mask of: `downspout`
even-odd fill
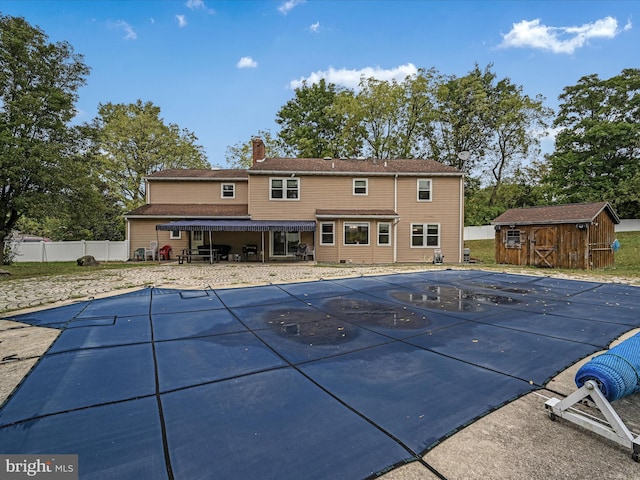
[[[130,223],[130,221],[127,217],[126,222],[126,237],[128,244],[127,246],[128,250],[128,258],[130,259],[132,258],[131,253],[131,231],[130,233],[131,228]]]
[[[393,223],[393,263],[397,263],[397,225],[399,220],[397,218]],[[398,174],[396,174],[394,178],[394,211],[397,215],[398,211],[397,210],[398,201],[397,197],[398,193]]]
[[[458,263],[462,263],[463,259],[464,243],[464,175],[462,175],[460,179],[460,229],[459,234],[460,242],[458,256],[459,254]]]

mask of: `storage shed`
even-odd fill
[[[615,225],[620,223],[620,219],[608,202],[575,204],[510,209],[491,222],[495,229],[496,262],[500,264],[526,265],[546,268],[591,269],[600,269],[614,265],[614,255],[617,245],[615,241]]]

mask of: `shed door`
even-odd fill
[[[538,267],[553,268],[557,266],[557,227],[553,226],[547,226],[543,227],[535,227],[532,229],[531,248],[531,265]]]

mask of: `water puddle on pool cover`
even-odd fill
[[[427,286],[424,292],[391,292],[392,297],[402,302],[411,304],[416,306],[453,312],[481,312],[487,310],[490,306],[501,305],[515,305],[521,301],[505,295],[497,295],[484,293],[448,286]]]
[[[396,330],[415,330],[427,327],[430,323],[427,317],[423,314],[413,312],[402,306],[394,306],[365,300],[338,298],[331,302],[331,314],[325,313],[319,311],[312,313],[307,310],[299,310],[291,309],[269,312],[263,320],[281,336],[302,343],[312,343],[316,345],[333,345],[350,341],[356,338],[359,333],[358,325],[366,328]]]

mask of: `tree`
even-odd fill
[[[98,116],[93,122],[97,154],[102,160],[102,174],[113,194],[128,211],[145,203],[145,186],[144,177],[160,170],[175,168],[209,168],[203,148],[196,144],[197,139],[194,134],[173,124],[166,125],[160,115],[160,108],[149,102],[143,103],[140,99],[134,104],[116,104],[108,103],[99,105]]]
[[[540,138],[547,127],[547,120],[551,118],[552,111],[543,105],[544,98],[540,95],[533,99],[522,93],[522,87],[512,84],[509,78],[505,78],[491,88],[489,98],[490,107],[488,117],[491,127],[491,135],[486,152],[485,161],[493,179],[493,189],[489,200],[490,204],[494,202],[499,188],[503,180],[511,171],[518,170],[523,163],[530,159],[534,160],[540,156]]]
[[[621,74],[602,81],[596,74],[582,77],[575,86],[566,87],[560,97],[561,105],[553,126],[561,129],[556,138],[556,150],[549,158],[551,171],[546,180],[552,187],[558,202],[573,202],[609,201],[620,216],[630,218],[640,216],[640,201],[637,188],[640,176],[640,69],[624,69]]]
[[[340,110],[334,108],[339,98],[350,97],[352,93],[331,83],[327,84],[322,78],[319,83],[308,85],[305,81],[301,87],[296,88],[294,98],[286,103],[278,112],[276,116],[276,121],[281,127],[279,135],[282,145],[287,147],[288,153],[294,156],[305,158],[322,158],[326,156],[337,158],[344,156],[349,146],[342,143],[343,137],[342,132],[345,125],[346,119]]]
[[[225,157],[227,164],[229,168],[237,168],[242,169],[251,167],[253,162],[253,138],[261,138],[265,145],[266,157],[273,158],[277,158],[286,156],[286,149],[282,142],[278,137],[274,137],[269,130],[260,130],[257,134],[246,142],[237,142],[235,145],[227,147]]]
[[[43,214],[56,208],[63,200],[63,190],[68,187],[67,178],[80,160],[80,130],[68,125],[76,113],[74,104],[77,100],[79,89],[85,82],[90,69],[84,65],[82,56],[74,53],[73,49],[67,42],[50,43],[45,33],[37,27],[33,27],[20,17],[0,16],[0,240],[8,237],[20,218],[28,214]]]

